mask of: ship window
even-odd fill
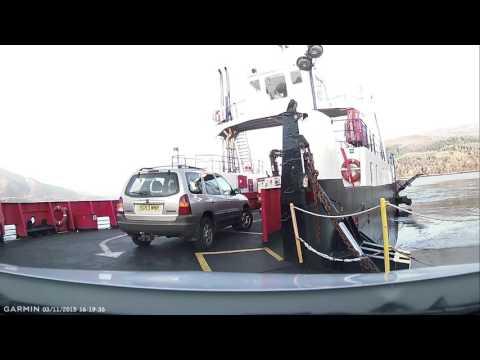
[[[300,71],[293,71],[290,73],[291,77],[292,84],[297,84],[302,82],[302,78],[301,73]]]
[[[261,90],[260,86],[260,82],[257,78],[257,80],[250,81],[250,85],[257,91],[260,91]]]
[[[265,78],[266,91],[270,96],[272,100],[274,99],[287,97],[287,90],[285,76],[281,74],[277,75],[270,76]]]

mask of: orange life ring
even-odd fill
[[[360,161],[356,159],[347,159],[342,163],[341,173],[344,180],[352,184],[360,180]],[[354,167],[351,166],[354,165]]]
[[[66,223],[68,215],[67,212],[67,208],[59,205],[57,205],[53,210],[53,215],[55,222],[56,226],[59,227],[63,226]],[[56,214],[59,214],[59,216],[56,216]]]

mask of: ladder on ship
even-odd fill
[[[223,170],[224,172],[235,173],[240,171],[238,160],[236,154],[235,143],[233,139],[228,138],[223,140],[223,155],[222,153]]]
[[[250,148],[247,136],[245,132],[241,132],[235,137],[228,137],[223,140],[223,152],[222,157],[224,161],[223,166],[223,171],[232,173],[241,172],[253,172],[252,160]]]
[[[248,138],[246,132],[242,132],[238,134],[235,140],[235,145],[238,158],[241,171],[244,172],[249,172],[253,171],[252,164],[252,160],[250,148],[248,141]]]

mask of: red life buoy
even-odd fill
[[[344,180],[352,184],[360,180],[360,164],[359,160],[355,159],[347,159],[342,163],[341,173]]]
[[[66,223],[68,215],[67,214],[67,208],[59,205],[58,205],[54,208],[53,212],[55,223],[57,227],[61,227],[62,226]]]

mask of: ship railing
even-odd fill
[[[171,159],[171,163],[172,167],[181,165],[185,167],[189,166],[191,167],[202,168],[208,171],[217,172],[228,172],[228,160],[227,156],[218,155],[214,154],[200,154],[192,156],[176,155],[172,155]],[[249,172],[256,173],[264,173],[264,162],[261,160],[252,160],[251,169]]]
[[[380,198],[380,204],[367,209],[353,213],[345,214],[331,215],[321,214],[309,211],[296,206],[290,202],[290,210],[299,263],[303,263],[303,256],[300,243],[304,245],[306,249],[327,260],[337,262],[356,262],[368,257],[372,257],[372,254],[365,254],[343,222],[338,223],[340,229],[346,236],[358,254],[353,258],[338,258],[318,251],[300,237],[296,215],[296,210],[309,215],[317,217],[339,220],[368,213],[380,209],[381,224],[382,228],[383,244],[384,271],[387,276],[390,271],[390,253],[393,249],[394,262],[404,262],[413,258],[408,251],[398,249],[390,245],[389,240],[388,218],[387,207],[391,207],[400,211],[422,218],[435,221],[464,222],[474,221],[479,222],[478,214],[473,218],[466,219],[462,218],[458,219],[438,218],[418,213],[390,203],[384,198]],[[379,258],[376,252],[374,257]]]
[[[247,99],[242,99],[244,100],[239,100],[232,103],[231,106],[230,110],[232,118],[232,121],[238,119],[241,112],[239,112],[239,107],[240,105],[240,110],[242,110],[242,106],[247,103]],[[218,124],[222,124],[228,121],[226,116],[226,112],[225,109],[224,109],[219,108],[214,110],[213,116],[213,120]]]
[[[363,120],[359,119],[338,118],[331,121],[334,123],[342,124],[332,130],[335,137],[335,141],[346,147],[364,147],[376,154],[381,154],[380,147],[375,138]]]

